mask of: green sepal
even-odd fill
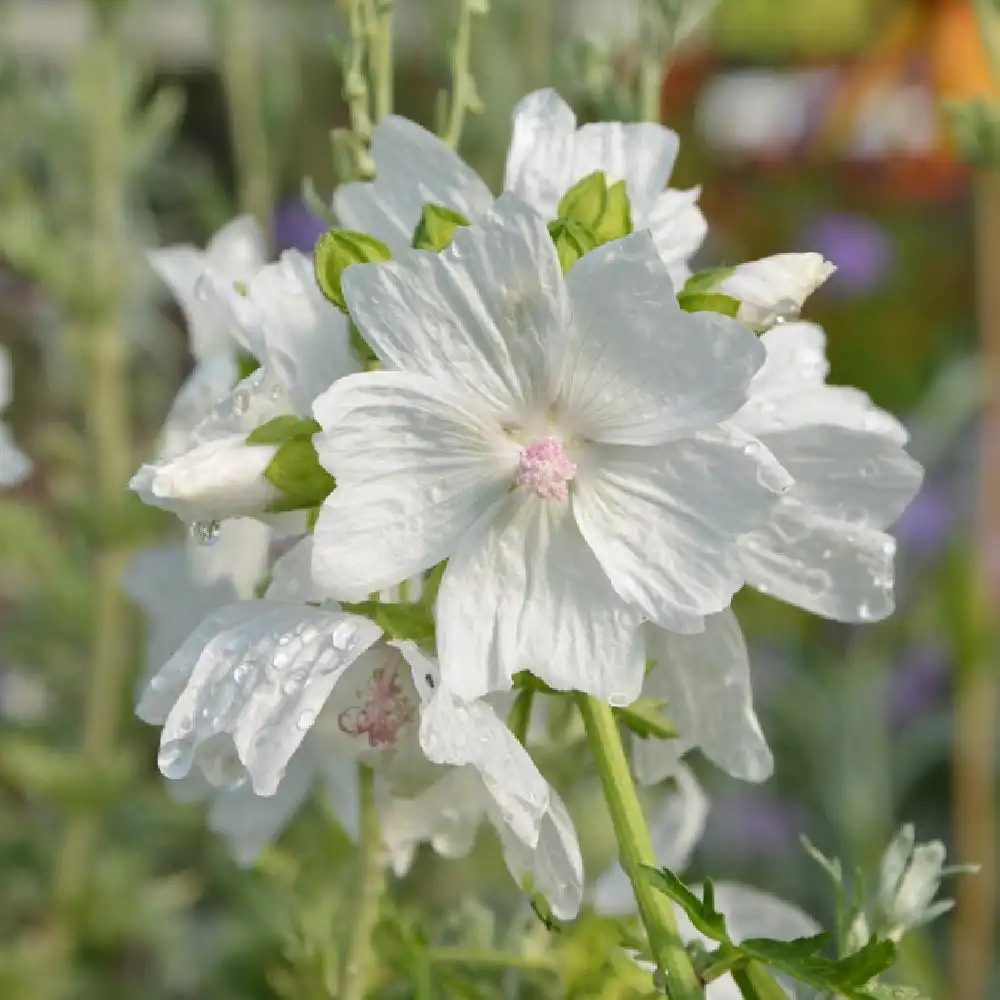
[[[694,294],[711,292],[735,273],[735,267],[715,267],[696,272],[685,283],[682,294]]]
[[[238,381],[241,381],[248,377],[260,368],[260,364],[254,356],[248,353],[242,352],[237,356],[237,371]]]
[[[613,707],[613,713],[619,722],[640,738],[673,739],[679,735],[672,723],[661,711],[666,702],[662,700],[642,698],[627,707]]]
[[[456,230],[460,227],[471,225],[469,220],[459,213],[444,206],[429,203],[424,206],[413,236],[412,245],[415,249],[438,252],[446,248],[452,241]]]
[[[319,423],[313,419],[304,419],[291,414],[286,414],[278,416],[258,427],[247,436],[245,443],[249,445],[261,445],[282,444],[287,441],[299,438],[310,438],[321,429]]]
[[[308,510],[318,506],[328,497],[335,487],[335,479],[320,465],[312,437],[294,437],[282,443],[264,473],[265,478],[282,492],[282,496],[269,504],[267,510],[273,513],[304,509]]]
[[[354,264],[382,262],[391,259],[391,251],[385,244],[369,234],[346,230],[333,229],[322,235],[316,245],[314,253],[314,267],[318,284],[325,297],[346,314],[347,309],[342,290],[342,279],[344,270]]]
[[[633,231],[630,201],[624,181],[619,181],[607,188],[607,196],[604,212],[594,228],[594,234],[599,245],[630,235]]]
[[[353,319],[349,323],[349,344],[356,357],[363,365],[366,371],[373,370],[381,365],[373,349],[364,338]]]
[[[685,290],[678,295],[678,303],[682,310],[690,313],[703,312],[714,312],[734,319],[738,315],[741,304],[739,300],[725,294],[713,292],[689,292]]]
[[[712,940],[731,945],[727,931],[725,918],[714,906],[714,887],[710,879],[705,879],[701,901],[673,872],[666,868],[660,869],[644,866],[644,873],[653,886],[683,909],[696,929]]]
[[[608,186],[606,176],[603,171],[597,170],[581,179],[566,192],[559,204],[557,214],[557,219],[574,221],[594,231],[604,215],[608,199]]]
[[[556,219],[547,226],[556,248],[561,268],[564,274],[568,272],[582,256],[597,246],[597,242],[592,232],[580,223],[569,219]]]
[[[374,600],[355,603],[342,603],[342,607],[347,612],[366,616],[380,626],[388,638],[398,640],[410,640],[428,651],[434,652],[435,644],[435,623],[430,608],[421,602],[399,603],[384,603]]]

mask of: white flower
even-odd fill
[[[637,778],[644,784],[654,784],[676,774],[681,757],[694,747],[734,777],[755,782],[765,781],[773,771],[773,759],[754,711],[748,654],[737,619],[729,608],[705,619],[705,632],[694,635],[682,635],[649,625],[644,626],[647,659],[656,664],[644,680],[643,696],[667,702],[664,710],[680,735],[675,740],[633,740],[633,765]]]
[[[878,620],[892,612],[894,541],[884,530],[893,523],[921,486],[923,468],[902,449],[908,437],[904,428],[857,389],[824,385],[828,367],[824,353],[824,333],[818,326],[804,323],[784,323],[762,336],[768,359],[750,384],[748,403],[732,418],[732,424],[761,440],[796,481],[775,507],[771,524],[748,533],[739,543],[747,582],[761,590],[818,614],[841,621],[862,622]]]
[[[140,468],[130,484],[146,503],[166,509],[188,522],[221,520],[227,517],[262,514],[280,495],[279,490],[263,476],[279,446],[272,444],[246,445],[248,434],[271,419],[285,415],[308,417],[314,397],[339,377],[360,367],[350,352],[347,318],[324,299],[315,281],[309,260],[296,251],[287,251],[277,263],[262,267],[241,292],[225,284],[212,284],[212,293],[228,309],[234,328],[262,366],[241,382],[191,431],[186,448]]]
[[[439,649],[446,686],[467,699],[509,687],[512,674],[530,668],[555,688],[583,690],[626,705],[639,694],[645,665],[636,629],[642,615],[667,628],[697,632],[704,616],[722,611],[744,580],[733,540],[763,520],[788,479],[763,446],[744,435],[717,426],[744,403],[746,386],[762,360],[762,346],[741,324],[713,313],[684,314],[648,234],[638,234],[585,255],[564,280],[544,221],[516,198],[507,194],[482,226],[462,228],[443,254],[412,251],[389,263],[348,268],[342,283],[353,317],[388,370],[346,377],[319,398],[313,410],[325,433],[315,438],[321,461],[339,483],[323,506],[316,530],[314,574],[334,597],[355,600],[449,558],[437,605]]]
[[[741,303],[738,319],[757,329],[766,329],[781,321],[798,318],[805,300],[835,272],[835,266],[816,253],[787,253],[737,265],[715,290],[738,299]]]
[[[16,445],[8,427],[0,420],[0,487],[17,485],[27,477],[31,470],[31,463]],[[11,401],[11,387],[12,379],[8,355],[4,349],[0,347],[0,414]]]
[[[518,195],[548,220],[555,217],[560,199],[574,183],[596,170],[603,170],[610,181],[624,180],[631,201],[634,229],[648,228],[676,286],[680,286],[690,274],[688,263],[703,241],[708,227],[696,203],[699,191],[664,190],[680,145],[675,133],[657,124],[593,123],[577,128],[575,114],[553,89],[545,89],[527,95],[514,109],[512,137],[506,163],[504,190]],[[357,182],[340,187],[334,195],[334,209],[345,226],[375,235],[397,252],[408,247],[424,206],[433,202],[459,212],[472,222],[481,221],[493,203],[493,196],[483,181],[438,137],[406,119],[390,115],[375,126],[372,144],[377,176],[374,182]]]

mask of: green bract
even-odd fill
[[[557,217],[548,227],[557,249],[564,274],[587,252],[610,241],[622,238],[632,233],[631,207],[624,181],[619,181],[609,186],[604,171],[596,171],[579,180],[564,196],[559,205]]]
[[[342,278],[344,270],[354,264],[380,262],[391,259],[391,252],[385,244],[368,234],[353,231],[333,229],[327,232],[317,242],[314,253],[315,272],[318,284],[325,297],[346,314],[347,309],[342,290]]]
[[[562,272],[566,274],[582,256],[597,246],[596,239],[593,233],[586,227],[572,220],[559,219],[549,223],[548,228],[556,248]]]
[[[642,698],[627,707],[616,707],[612,710],[619,722],[640,738],[673,739],[679,735],[669,719],[662,714],[661,710],[667,702],[650,698]]]
[[[280,445],[264,473],[265,478],[282,492],[283,496],[269,505],[269,513],[317,508],[335,487],[335,480],[319,463],[312,437],[321,428],[316,421],[282,414],[253,431],[246,439],[247,445]]]
[[[438,252],[446,248],[451,242],[457,228],[470,225],[469,221],[460,213],[436,204],[426,204],[423,209],[421,216],[413,235],[412,246],[416,249]]]
[[[711,292],[719,287],[723,282],[734,274],[736,270],[734,267],[714,267],[697,272],[690,277],[685,284],[681,294],[690,294]]]
[[[258,427],[247,436],[246,445],[257,445],[280,444],[296,438],[309,438],[321,429],[319,423],[310,418],[301,418],[291,414],[287,414],[278,416]]]
[[[376,600],[355,603],[343,603],[342,607],[347,612],[362,615],[372,620],[382,628],[387,638],[399,640],[411,640],[428,651],[433,652],[435,644],[435,624],[430,606],[423,602],[395,603],[382,603]]]
[[[714,292],[691,292],[684,290],[678,296],[678,303],[683,310],[690,313],[707,311],[714,312],[733,318],[737,317],[741,305],[739,300],[725,294]]]

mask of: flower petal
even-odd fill
[[[643,658],[636,634],[639,616],[616,595],[574,522],[568,505],[524,496],[519,490],[503,498],[473,526],[451,557],[442,582],[437,609],[439,647],[444,685],[468,699],[510,687],[512,675],[528,668],[556,689],[583,691],[624,705],[637,698],[643,674]]]
[[[680,290],[692,273],[688,263],[701,247],[708,233],[708,223],[697,203],[701,191],[700,187],[688,190],[666,189],[644,214],[636,214],[634,220],[636,229],[648,228],[661,259],[667,268],[676,289]]]
[[[831,518],[881,529],[893,523],[919,490],[923,477],[923,468],[891,439],[881,435],[829,425],[816,425],[762,435],[762,440],[796,482],[787,496]]]
[[[395,251],[408,247],[424,206],[429,203],[447,207],[474,221],[489,210],[493,197],[487,186],[446,143],[429,131],[403,117],[389,116],[380,121],[374,129],[371,149],[376,168],[375,182],[357,182],[340,187],[334,194],[334,210],[345,227],[371,234],[384,241]]]
[[[710,759],[733,776],[748,781],[760,782],[769,777],[773,769],[773,760],[753,708],[751,678],[746,648],[738,621],[730,609],[706,619],[704,634],[684,636],[651,627],[647,631],[647,656],[657,664],[646,679],[643,696],[667,700],[668,713],[680,734],[679,746],[697,747]]]
[[[238,369],[234,357],[228,353],[222,353],[199,362],[177,392],[163,426],[159,443],[159,458],[173,458],[190,448],[193,433],[200,423],[210,416],[214,408],[229,395],[238,381]]]
[[[375,372],[345,377],[316,401],[314,412],[326,433],[314,437],[321,463],[336,477],[337,487],[323,505],[316,528],[313,569],[315,579],[333,595],[353,601],[408,578],[448,557],[474,520],[510,489],[518,451],[499,430],[465,407],[465,397],[456,398],[431,380],[399,372]]]
[[[731,274],[718,287],[718,291],[736,298],[741,302],[739,320],[755,328],[769,327],[782,319],[797,319],[806,299],[832,275],[837,268],[817,253],[786,253],[737,265]]]
[[[736,538],[751,527],[764,523],[777,499],[768,485],[775,465],[764,446],[721,431],[652,447],[596,446],[581,459],[572,497],[573,511],[582,533],[620,597],[666,628],[674,627],[678,616],[702,616],[723,610],[744,582]]]
[[[267,238],[260,225],[252,215],[242,215],[225,224],[210,240],[204,253],[209,265],[224,274],[233,282],[248,282],[268,259]]]
[[[765,362],[751,383],[748,402],[733,419],[734,423],[750,433],[759,435],[804,426],[828,424],[885,436],[899,444],[906,444],[908,432],[894,417],[875,406],[866,394],[852,387],[828,386],[823,383],[830,368],[825,356],[825,332],[817,325],[798,322],[781,324],[766,332],[761,339],[767,354]]]
[[[638,233],[586,254],[566,277],[573,308],[573,334],[562,381],[561,400],[576,433],[595,441],[628,444],[656,444],[708,427],[732,415],[744,404],[750,380],[764,359],[764,352],[755,336],[737,322],[715,313],[686,314],[678,306],[669,277],[648,233]]]
[[[248,773],[256,795],[273,795],[292,756],[313,724],[339,678],[381,635],[381,629],[365,618],[325,609],[265,602],[243,602],[214,613],[199,626],[151,681],[136,710],[145,721],[163,724],[159,764],[166,777],[184,777],[195,763],[212,784],[226,786]]]
[[[887,617],[894,608],[893,592],[895,541],[890,536],[874,529],[825,518],[793,500],[783,498],[769,524],[740,538],[740,556],[747,582],[761,591],[825,617],[844,622],[872,622]]]
[[[452,245],[439,254],[413,250],[390,262],[347,268],[343,278],[343,291],[353,317],[385,366],[450,381],[476,397],[502,422],[516,422],[529,410],[543,409],[551,402],[552,388],[562,356],[568,322],[568,305],[555,247],[541,218],[511,194],[500,199],[481,225],[457,229]]]

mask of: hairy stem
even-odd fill
[[[262,108],[263,70],[260,48],[262,34],[259,21],[260,10],[257,4],[241,0],[219,0],[218,34],[222,79],[226,100],[234,153],[240,211],[252,214],[263,226],[268,227],[273,203],[273,186],[267,137]]]
[[[452,148],[457,148],[462,134],[466,113],[472,105],[474,86],[471,71],[471,26],[473,11],[473,0],[460,0],[460,5],[452,54],[452,86],[451,103],[446,127],[442,137]]]
[[[359,780],[361,803],[361,820],[358,847],[358,881],[354,927],[348,948],[342,976],[341,1000],[363,1000],[374,963],[373,935],[379,920],[380,901],[385,887],[385,880],[381,834],[374,796],[374,774],[368,766],[360,765]]]
[[[654,888],[643,872],[645,866],[657,867],[658,863],[652,845],[648,828],[638,799],[616,720],[608,705],[592,697],[580,694],[578,704],[595,759],[618,842],[622,866],[632,885],[641,919],[646,929],[651,949],[671,1000],[704,1000],[704,991],[680,937],[672,906],[668,898]]]

